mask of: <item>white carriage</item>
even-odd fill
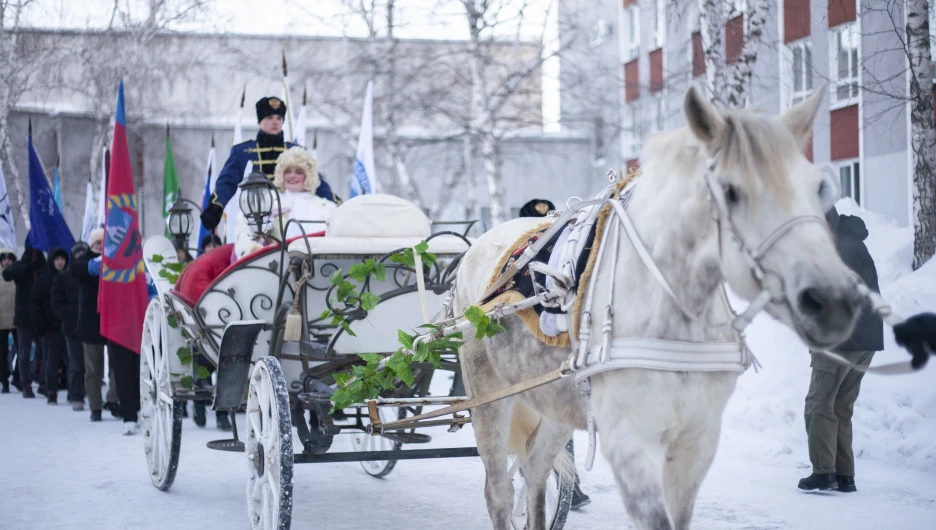
[[[467,227],[461,232],[433,231],[429,220],[415,205],[388,195],[370,195],[352,199],[338,208],[321,232],[266,247],[229,264],[218,257],[232,250],[229,245],[189,264],[173,284],[159,272],[178,259],[173,244],[163,236],[151,237],[143,247],[146,266],[156,284],[158,294],[149,304],[144,325],[141,364],[141,408],[146,457],[153,485],[167,491],[175,478],[181,445],[182,409],[187,400],[211,401],[215,410],[229,412],[234,427],[232,439],[209,442],[209,448],[248,454],[248,510],[253,528],[289,529],[291,520],[293,463],[360,462],[366,472],[378,478],[389,474],[398,460],[478,456],[476,447],[403,450],[404,445],[426,443],[432,438],[408,428],[374,435],[367,432],[374,414],[361,406],[332,412],[330,399],[336,374],[363,362],[357,353],[391,354],[397,350],[397,330],[413,330],[437,316],[451,287],[459,260],[471,243],[464,235],[473,222],[456,223]],[[386,264],[386,281],[367,280],[361,288],[380,297],[376,307],[367,311],[358,304],[333,307],[336,271],[346,279],[351,266],[371,259]],[[405,403],[377,412],[383,422],[420,414],[425,404],[451,402],[453,398],[427,398],[434,368],[427,364],[415,366],[413,386],[400,385],[384,396]],[[389,258],[424,241],[437,259],[430,265],[413,266],[392,262]],[[557,480],[553,492],[553,529],[561,528],[568,510],[571,484]],[[216,372],[213,386],[194,386],[199,370],[191,358],[199,353]],[[456,373],[450,397],[464,394],[456,355],[444,355],[442,368]],[[300,311],[302,327],[299,340],[283,340],[289,311]],[[354,452],[328,452],[334,437],[342,433],[351,433]],[[239,440],[235,413],[246,408],[246,440]],[[325,310],[342,315],[354,333],[322,316]],[[520,508],[515,525],[523,529],[525,516]],[[392,419],[384,415],[395,408]]]

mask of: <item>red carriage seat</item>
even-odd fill
[[[192,308],[200,298],[216,280],[223,276],[228,270],[232,270],[243,263],[279,249],[279,243],[273,243],[244,256],[232,263],[233,244],[227,244],[214,249],[200,256],[182,271],[172,292]],[[308,234],[308,237],[320,237],[325,235],[324,231]],[[288,244],[301,238],[301,235],[287,240]]]
[[[216,248],[200,256],[183,269],[172,292],[193,308],[197,301],[211,283],[231,265],[231,257],[234,245],[228,244]]]

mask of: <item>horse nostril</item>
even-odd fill
[[[826,299],[822,292],[818,289],[814,288],[808,288],[801,291],[798,297],[798,304],[801,312],[806,315],[811,316],[817,316],[827,307]]]

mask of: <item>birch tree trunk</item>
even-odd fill
[[[753,70],[762,41],[763,33],[769,7],[767,0],[747,0],[747,10],[744,14],[744,29],[742,54],[732,67],[726,89],[726,95],[724,103],[731,108],[742,108],[746,106]]]
[[[726,68],[724,35],[726,20],[726,2],[722,0],[698,0],[701,39],[705,66],[705,87],[709,98],[715,103],[725,105],[724,94],[724,89],[726,82]]]
[[[470,130],[479,137],[481,150],[490,198],[491,224],[496,225],[504,221],[504,199],[502,187],[502,179],[493,112],[491,108],[492,102],[485,85],[484,72],[485,59],[481,44],[481,32],[484,22],[483,17],[484,13],[474,4],[474,0],[463,0],[469,24],[469,32],[468,53],[472,99],[471,106],[473,112]],[[481,10],[488,5],[482,2]]]
[[[911,142],[914,166],[913,214],[914,218],[914,253],[912,266],[915,271],[928,261],[936,252],[936,123],[934,119],[933,86],[931,79],[932,60],[927,0],[906,0],[906,28],[908,53],[910,61]]]
[[[477,213],[477,200],[476,181],[474,171],[473,157],[474,151],[474,144],[473,137],[470,132],[466,132],[463,138],[463,155],[464,174],[466,187],[465,214],[465,220],[471,220],[476,219]]]

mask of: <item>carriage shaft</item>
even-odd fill
[[[294,463],[335,463],[372,461],[430,459],[468,457],[475,457],[479,455],[476,447],[464,447],[460,448],[442,448],[411,450],[385,451],[368,451],[313,454],[300,453],[294,455]]]

